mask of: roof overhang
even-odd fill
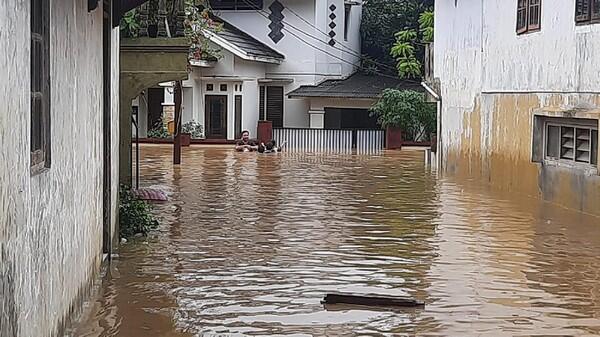
[[[368,100],[376,100],[380,98],[380,94],[379,96],[366,95],[348,94],[341,93],[337,94],[327,94],[295,93],[293,91],[287,94],[288,98],[300,98],[323,99],[345,99]]]
[[[266,63],[275,64],[281,64],[282,60],[280,59],[261,56],[252,55],[226,40],[221,37],[216,33],[212,32],[208,30],[203,30],[203,34],[213,42],[228,51],[242,59],[250,61]]]
[[[285,84],[289,84],[294,82],[294,79],[290,78],[262,78],[257,80],[259,84],[279,83]]]

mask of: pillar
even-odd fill
[[[323,129],[324,127],[324,119],[325,111],[323,110],[309,110],[310,126],[310,128],[317,129]]]

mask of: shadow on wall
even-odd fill
[[[4,247],[0,246],[0,336],[5,336],[9,337],[18,335],[18,319],[14,294],[15,294],[15,290],[14,269],[13,262],[9,259]]]

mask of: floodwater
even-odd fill
[[[143,147],[141,186],[159,186],[171,192],[171,201],[155,206],[162,225],[152,237],[123,244],[119,259],[105,277],[81,322],[71,332],[73,336],[494,336],[600,336],[600,219],[564,210],[528,197],[496,193],[475,181],[440,178],[424,164],[422,152],[397,152],[374,156],[288,154],[262,155],[235,152],[221,148],[185,148],[182,167],[172,167],[170,147]],[[359,307],[325,307],[319,302],[329,290],[411,296],[426,302],[425,308],[408,310]]]

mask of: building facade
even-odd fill
[[[0,337],[54,336],[58,334],[85,295],[105,256],[109,254],[116,226],[118,189],[118,28],[112,28],[110,1],[63,1],[19,0],[0,3],[0,43],[5,47],[0,54],[0,76],[4,79],[0,85],[3,103],[0,109]]]
[[[314,86],[331,79],[344,79],[356,72],[359,66],[361,49],[360,26],[362,11],[362,2],[339,0],[319,1],[311,0],[241,0],[237,1],[211,1],[213,12],[223,24],[222,32],[207,34],[215,47],[221,50],[220,59],[215,62],[192,62],[188,80],[183,82],[183,123],[193,120],[203,124],[206,138],[234,139],[238,137],[241,130],[248,130],[255,136],[258,120],[271,120],[274,127],[288,127],[307,128],[311,126],[311,115],[315,121],[323,120],[324,108],[314,109],[309,98],[301,97],[289,97],[287,94],[303,86]],[[137,100],[140,118],[140,137],[145,137],[148,131],[156,122],[155,114],[147,112],[156,108],[155,99],[146,95]],[[173,105],[172,88],[167,86],[162,104],[168,106]],[[369,106],[371,102],[361,102],[360,107]]]
[[[561,206],[589,213],[600,214],[597,204],[600,199],[600,179],[598,175],[598,121],[600,114],[600,62],[595,55],[600,49],[600,6],[593,0],[542,2],[535,0],[456,0],[435,2],[435,36],[434,75],[439,84],[440,108],[439,149],[441,153],[441,163],[446,171],[480,176],[497,187],[537,196]]]

